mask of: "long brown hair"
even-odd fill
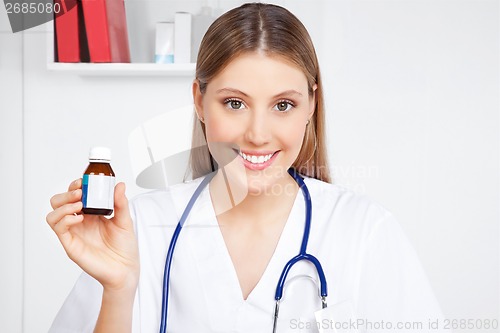
[[[292,166],[301,174],[327,182],[331,182],[328,166],[327,150],[325,144],[325,122],[323,92],[319,66],[315,50],[311,39],[305,27],[294,15],[284,8],[275,5],[260,3],[248,3],[227,12],[218,18],[209,28],[201,42],[197,59],[196,74],[201,94],[205,93],[207,84],[235,58],[242,53],[260,51],[272,55],[280,56],[289,61],[301,69],[307,78],[310,95],[315,94],[315,111],[307,127],[302,147],[297,158]],[[216,163],[207,146],[202,144],[206,142],[205,126],[194,113],[194,120],[192,146],[202,148],[192,148],[190,158],[190,166],[193,179],[207,174],[215,170]],[[316,83],[317,89],[312,91]]]

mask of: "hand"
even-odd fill
[[[77,179],[71,183],[67,192],[54,195],[50,200],[53,211],[48,214],[46,218],[47,222],[55,232],[70,259],[101,283],[105,289],[117,291],[124,290],[135,291],[139,277],[139,258],[137,240],[135,236],[128,206],[128,201],[125,195],[125,183],[118,183],[115,188],[114,199],[114,217],[109,219],[102,216],[79,214],[82,209],[82,201],[81,179]]]

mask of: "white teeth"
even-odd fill
[[[262,155],[258,156],[252,155],[248,155],[244,153],[240,152],[240,156],[246,160],[252,163],[256,164],[260,164],[268,161],[273,155],[274,154]]]

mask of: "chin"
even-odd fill
[[[282,183],[281,180],[281,174],[273,170],[264,170],[257,172],[249,170],[247,173],[247,179],[248,193],[252,195],[257,195],[264,194],[268,195],[279,191]]]

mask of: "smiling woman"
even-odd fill
[[[305,27],[291,12],[279,6],[255,3],[236,8],[219,17],[208,30],[201,44],[192,89],[195,108],[192,147],[208,142],[205,150],[193,149],[191,157],[192,181],[138,196],[127,205],[123,184],[118,184],[115,193],[115,216],[108,220],[73,214],[80,210],[81,181],[72,182],[67,193],[56,194],[51,201],[54,211],[48,214],[47,221],[58,235],[69,256],[85,271],[55,320],[51,332],[217,332],[287,332],[299,329],[303,332],[317,332],[323,323],[356,323],[359,332],[380,332],[380,322],[393,333],[396,324],[406,321],[426,324],[443,316],[416,255],[393,215],[375,201],[330,183],[326,154],[323,94],[318,62],[313,45]],[[414,332],[426,330],[417,324]]]
[[[217,82],[212,82],[218,89],[212,88],[212,92],[218,90],[224,102],[229,102],[232,108],[255,108],[255,98],[267,98],[270,105],[280,111],[299,108],[288,122],[303,125],[307,124],[305,141],[299,146],[300,151],[296,159],[291,161],[295,169],[307,176],[330,182],[325,141],[325,126],[323,92],[319,65],[313,43],[305,27],[296,17],[285,9],[277,6],[263,4],[253,5],[242,6],[225,14],[223,20],[218,20],[210,27],[202,41],[197,61],[196,78],[193,90],[197,110],[203,114],[203,107],[200,95],[205,95],[208,83],[218,76]],[[207,150],[203,151],[193,151],[191,166],[194,178],[214,171],[213,163]],[[205,124],[195,125],[193,131],[193,142],[199,142],[201,137],[206,135]],[[303,117],[303,122],[297,122],[296,113]],[[301,138],[302,131],[292,133],[297,138]],[[242,89],[231,84],[247,84]],[[228,71],[226,66],[230,66],[238,71]],[[265,123],[268,119],[256,119]],[[299,99],[300,105],[293,102]],[[237,57],[238,61],[232,62]],[[265,95],[260,92],[265,91]]]

